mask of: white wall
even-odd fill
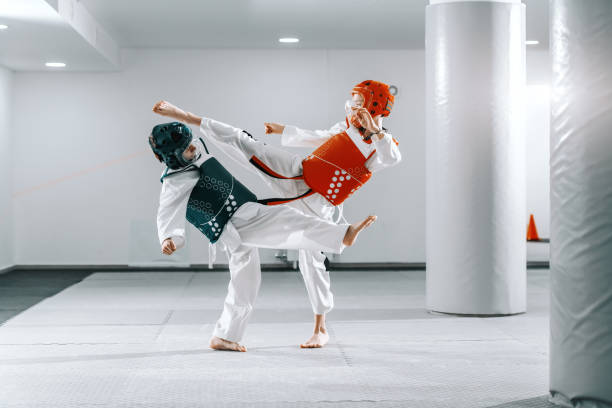
[[[146,139],[153,125],[163,120],[151,112],[152,104],[162,97],[195,112],[244,128],[276,144],[278,136],[262,136],[263,121],[277,121],[309,128],[325,128],[343,118],[345,101],[352,86],[363,79],[376,78],[399,86],[399,93],[392,117],[385,124],[399,140],[404,157],[401,165],[379,174],[346,205],[346,217],[353,220],[373,212],[380,216],[379,222],[340,261],[381,261],[416,262],[424,260],[423,135],[423,51],[418,51],[196,51],[126,50],[123,56],[123,72],[92,74],[46,73],[16,73],[15,122],[16,135],[14,177],[16,196],[16,263],[24,264],[121,264],[130,262],[131,221],[154,221],[160,185],[158,179],[161,168],[148,150]],[[207,261],[206,240],[193,230],[191,236],[191,262],[198,263]],[[229,163],[239,179],[244,180],[262,196],[272,195],[256,177]]]
[[[13,77],[13,73],[0,65],[0,270],[7,268],[14,264],[13,250],[13,220],[12,197],[12,166],[11,164],[13,136],[10,131],[11,127],[11,116]]]
[[[16,264],[124,264],[134,261],[134,248],[155,246],[155,236],[146,242],[131,230],[142,224],[153,228],[160,185],[158,179],[161,168],[149,152],[146,139],[151,127],[164,120],[149,110],[155,101],[164,98],[195,112],[244,128],[273,144],[278,142],[278,136],[262,136],[263,121],[276,121],[306,128],[326,128],[344,117],[343,104],[352,85],[364,79],[378,79],[398,86],[399,90],[393,112],[384,124],[400,142],[403,160],[400,165],[378,174],[345,205],[345,216],[352,221],[373,212],[380,220],[335,262],[425,262],[424,236],[424,50],[357,51],[353,50],[124,50],[123,71],[114,73],[15,73],[15,127],[14,166]],[[192,229],[189,249],[192,263],[207,262],[206,240]],[[272,194],[257,177],[228,162],[223,162],[262,197]],[[271,251],[267,251],[262,261],[271,262]]]
[[[527,155],[526,159],[527,173],[527,216],[533,213],[536,225],[540,238],[550,238],[550,173],[549,169],[550,149],[549,145],[550,99],[550,71],[549,52],[529,52],[527,56],[528,73],[527,77],[526,124]],[[532,261],[549,261],[549,245],[541,243],[527,243],[527,260]]]

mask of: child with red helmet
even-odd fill
[[[309,181],[309,185],[331,205],[338,206],[368,181],[372,174],[384,168],[396,165],[401,161],[401,154],[398,148],[398,143],[382,125],[383,118],[389,116],[393,107],[394,97],[388,85],[378,81],[366,80],[354,86],[351,92],[351,99],[345,103],[346,118],[326,130],[307,130],[275,123],[265,123],[265,134],[281,134],[281,145],[289,147],[309,147],[317,149],[302,162],[303,177]],[[309,277],[311,284],[307,286],[315,317],[314,334],[305,344],[315,347],[324,345],[328,338],[325,327],[325,314],[333,308],[333,297],[329,284],[329,274],[317,253],[300,250],[300,269],[303,275]],[[324,216],[329,213],[323,200],[312,200],[292,203],[299,208],[305,207],[312,209],[312,213]]]

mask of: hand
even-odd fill
[[[172,117],[181,120],[185,113],[180,109],[171,103],[164,100],[160,100],[162,101],[157,102],[152,109],[157,114],[164,116]]]
[[[285,126],[277,123],[270,123],[266,122],[264,123],[265,129],[265,134],[282,134],[284,130]]]
[[[172,255],[176,250],[176,246],[171,238],[168,238],[162,242],[162,252],[167,255]]]
[[[354,110],[353,114],[350,119],[352,124],[356,127],[362,127],[372,134],[376,134],[380,132],[380,129],[371,116],[367,109],[363,108],[358,108]],[[357,126],[358,123],[361,126]]]

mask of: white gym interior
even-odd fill
[[[612,3],[607,0],[237,0],[233,1],[89,0],[0,0],[0,408],[178,407],[425,407],[429,408],[612,407],[612,184]],[[147,140],[153,126],[166,121],[150,110],[162,98],[196,113],[246,129],[256,138],[280,147],[280,136],[264,134],[264,122],[277,122],[309,129],[326,129],[343,118],[352,87],[367,78],[388,83],[396,92],[393,111],[383,124],[399,142],[402,163],[380,172],[344,204],[344,216],[350,223],[374,213],[379,219],[340,255],[328,254],[335,308],[326,316],[330,342],[318,350],[298,347],[312,333],[313,315],[294,251],[261,248],[262,286],[243,342],[247,353],[212,350],[207,346],[227,292],[229,276],[226,255],[220,250],[210,270],[208,239],[190,225],[186,246],[170,257],[161,253],[155,226],[163,166],[154,158]],[[274,195],[259,177],[215,150],[220,161],[261,198]],[[531,214],[540,240],[526,240]],[[312,149],[291,149],[305,157]]]

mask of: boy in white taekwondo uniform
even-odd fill
[[[222,314],[215,327],[210,346],[215,349],[245,351],[245,347],[238,343],[243,336],[260,284],[259,256],[256,247],[300,249],[305,248],[315,251],[341,252],[345,247],[353,244],[359,232],[374,222],[376,216],[370,216],[360,223],[351,225],[337,225],[284,206],[267,206],[258,202],[257,197],[229,173],[209,152],[202,139],[194,139],[189,128],[182,123],[174,122],[155,126],[148,141],[156,157],[168,166],[161,177],[162,185],[157,221],[159,238],[163,253],[170,255],[185,244],[185,218],[204,234],[213,244],[219,241],[227,252],[231,279]]]
[[[257,168],[264,179],[282,198],[268,204],[286,203],[304,213],[332,221],[336,206],[340,205],[369,179],[372,173],[400,162],[401,156],[395,139],[382,128],[382,117],[389,115],[394,99],[387,85],[376,81],[364,81],[353,88],[351,100],[346,103],[347,118],[325,131],[312,131],[266,122],[266,133],[281,133],[283,145],[288,146],[317,148],[305,159],[300,156],[256,140],[243,130],[184,111],[166,101],[160,101],[153,108],[154,112],[193,124],[198,124],[206,137],[225,153],[250,169]],[[329,338],[325,325],[325,314],[333,308],[333,295],[330,289],[329,275],[325,266],[325,255],[318,251],[305,248],[299,250],[299,264],[315,316],[314,334],[300,347],[317,348],[326,344]]]

